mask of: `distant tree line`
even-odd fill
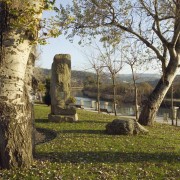
[[[178,83],[174,83],[173,86],[173,97],[176,99],[180,98],[180,83],[176,82]],[[167,93],[166,96],[166,98],[171,98],[171,88],[170,88]]]
[[[133,102],[134,98],[134,91],[132,83],[128,83],[123,82],[119,83],[118,83],[116,88],[117,90],[117,97],[118,95],[117,102],[119,103],[124,102],[128,103],[129,102]],[[152,92],[153,88],[148,82],[143,82],[137,84],[139,94],[138,99],[138,100],[140,103],[146,99],[151,92]],[[101,83],[100,90],[101,97],[106,97],[102,95],[108,94],[109,95],[113,95],[113,85],[111,84],[107,84]],[[91,80],[93,79],[87,78],[91,81],[85,81],[85,82],[84,86],[83,91],[95,92],[96,94],[97,90],[96,82],[94,81]]]

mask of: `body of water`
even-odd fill
[[[119,105],[117,105],[117,113],[123,115],[132,115],[136,114],[134,112],[134,105],[132,104],[127,104],[123,103]],[[97,100],[95,99],[82,96],[76,96],[76,104],[78,105],[82,105],[86,108],[92,108],[92,101],[94,102]],[[163,116],[164,113],[169,113],[170,110],[167,108],[160,108],[157,114],[159,116]],[[112,102],[108,102],[108,104],[107,108],[109,110],[107,111],[112,112],[113,106]],[[108,101],[101,101],[100,102],[100,108],[106,108],[104,105],[105,102],[106,102]],[[95,110],[95,105],[94,108]]]

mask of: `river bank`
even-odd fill
[[[76,103],[77,105],[81,105],[84,107],[82,108],[88,109],[88,108],[92,111],[94,111],[96,109],[95,106],[96,99],[95,98],[91,98],[84,96],[78,97],[77,95],[76,99]],[[131,116],[135,114],[134,109],[134,104],[132,103],[120,103],[122,104],[117,104],[117,111],[118,115],[129,116]],[[109,112],[113,112],[113,105],[111,101],[107,102],[108,101],[101,100],[100,103],[100,108],[106,108]],[[157,116],[162,117],[166,114],[168,116],[170,116],[170,107],[164,106],[166,107],[160,107],[157,113]],[[180,111],[179,109],[178,111]]]
[[[171,107],[172,105],[172,100],[170,99],[164,99],[161,105],[161,106],[166,107]],[[175,106],[180,107],[180,99],[173,99],[173,106]]]
[[[172,121],[170,117],[166,117],[157,115],[155,119],[155,122],[163,124],[167,124],[172,125]],[[135,116],[133,115],[123,115],[120,113],[118,113],[116,117],[118,118],[119,117],[124,118],[122,117],[126,118],[135,119]],[[98,113],[98,111],[93,108],[84,108],[85,111],[89,111],[91,112]],[[173,122],[175,124],[173,125],[180,126],[180,122],[178,117],[177,121],[177,123],[175,119]],[[114,113],[110,113],[108,114],[114,116]],[[100,113],[102,114],[106,114],[108,113],[102,112]]]
[[[133,98],[132,97],[128,97],[120,95],[116,95],[116,99],[118,102],[119,103],[123,103],[121,102],[126,103],[131,103],[133,102]],[[102,93],[104,94],[101,93],[100,95],[100,99],[104,101],[108,101],[112,102],[114,98],[114,96],[110,94],[106,94]],[[83,95],[87,97],[96,99],[97,97],[97,92],[90,92],[92,91],[83,90]]]
[[[117,95],[116,94],[116,98],[118,102],[118,104],[127,103],[134,103],[134,98],[133,96],[129,96],[123,95],[125,96]],[[113,102],[113,95],[107,94],[100,94],[100,98],[102,102],[103,101]],[[95,99],[97,98],[97,94],[96,92],[84,91],[83,90],[83,95],[86,97]],[[161,107],[166,108],[171,108],[172,104],[172,103],[171,99],[164,99],[161,105]],[[180,99],[173,99],[173,106],[175,106],[180,107]]]

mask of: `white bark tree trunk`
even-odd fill
[[[12,43],[7,43],[4,49],[4,53],[3,62],[1,62],[0,73],[0,138],[0,160],[2,168],[9,168],[18,166],[23,167],[31,164],[32,160],[32,141],[31,137],[32,131],[32,125],[31,118],[29,112],[30,105],[29,100],[27,94],[28,93],[24,83],[27,63],[31,47],[28,40],[24,40],[24,42],[18,45],[14,48]],[[17,40],[20,36],[13,34],[8,34],[8,38],[10,41]],[[6,43],[7,39],[4,39],[5,44]]]
[[[32,105],[29,98],[28,78],[27,78],[31,68],[27,67],[30,52],[32,47],[31,43],[31,39],[27,36],[26,31],[24,27],[20,27],[16,28],[9,27],[11,21],[5,22],[7,26],[1,33],[0,75],[0,165],[2,168],[23,167],[29,167],[33,161],[32,150],[32,110]],[[34,2],[35,1],[30,1],[30,5],[33,5],[32,9],[33,8],[39,8],[38,4],[41,0],[35,2],[36,6],[34,6]],[[34,17],[38,23],[39,14],[32,15],[32,21]],[[37,24],[34,24],[34,28],[37,28]],[[19,43],[19,39],[23,39],[23,41]],[[3,18],[3,20],[8,20],[8,18]],[[8,11],[8,8],[5,10]]]
[[[35,133],[34,116],[34,100],[33,96],[34,92],[33,85],[33,73],[36,57],[35,58],[36,50],[36,46],[34,46],[31,48],[31,52],[30,52],[26,68],[25,80],[25,84],[26,88],[29,101],[29,108],[28,115],[29,113],[28,117],[30,117],[29,121],[32,122],[32,146],[33,156],[35,153]]]

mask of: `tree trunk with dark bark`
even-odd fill
[[[180,51],[177,51],[177,53],[175,57],[170,59],[169,65],[167,67],[164,75],[160,80],[154,90],[151,94],[148,99],[145,103],[141,112],[138,122],[143,125],[148,125],[152,126],[154,123],[154,119],[155,121],[156,114],[167,92],[171,86],[172,83],[178,71],[180,62]]]

